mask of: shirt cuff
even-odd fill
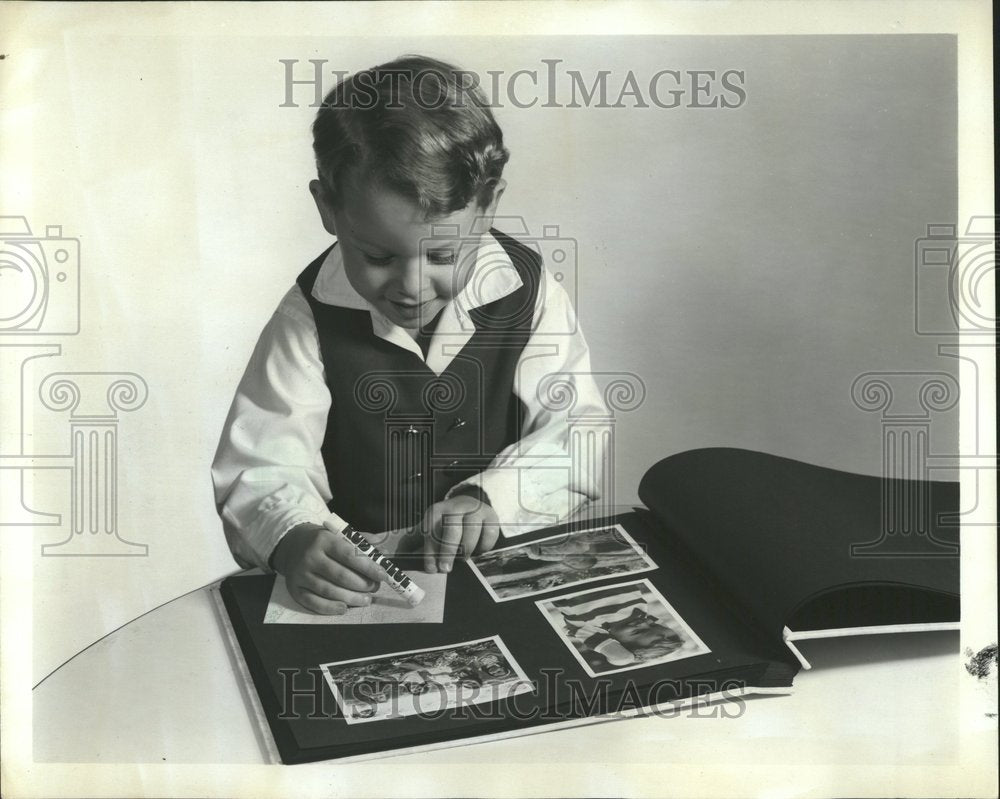
[[[299,525],[307,523],[321,526],[329,520],[339,530],[345,528],[348,524],[338,516],[329,512],[317,512],[297,506],[269,507],[266,499],[261,505],[258,516],[246,530],[244,538],[245,547],[243,553],[247,557],[256,565],[268,572],[275,573],[270,560],[277,546],[287,533]]]

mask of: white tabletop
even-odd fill
[[[664,717],[637,718],[449,749],[392,756],[392,763],[532,764],[605,762],[614,764],[727,762],[759,765],[917,764],[958,762],[958,694],[962,668],[956,631],[809,641],[801,645],[815,669],[798,673],[792,696],[759,697]],[[33,692],[35,762],[90,763],[265,763],[266,751],[244,688],[224,639],[223,628],[209,586],[183,596],[139,618],[86,649],[40,683]]]

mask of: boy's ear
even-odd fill
[[[333,204],[332,199],[322,182],[318,179],[310,180],[309,189],[315,202],[324,227],[329,234],[336,236],[336,231],[333,210]]]
[[[498,206],[507,184],[501,177],[495,182],[492,198],[489,204],[481,211],[480,216],[482,220],[483,232],[488,231],[492,226]]]

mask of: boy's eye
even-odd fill
[[[436,265],[452,265],[456,262],[453,249],[435,249],[433,250],[428,250],[427,254],[429,262]]]
[[[392,256],[378,256],[363,252],[362,253],[363,257],[366,262],[372,265],[381,266],[385,266],[392,262]]]

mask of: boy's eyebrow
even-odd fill
[[[384,253],[391,254],[391,251],[383,245],[367,239],[354,228],[350,228],[350,234],[355,243],[363,245],[372,250],[376,250]],[[427,252],[433,252],[445,250],[454,251],[455,247],[455,242],[447,239],[441,240],[441,243],[437,243],[438,239],[428,238],[426,248]]]
[[[363,244],[373,249],[379,249],[385,251],[385,248],[381,245],[369,240],[362,236],[355,230],[351,228],[351,234],[355,241],[361,244]]]

